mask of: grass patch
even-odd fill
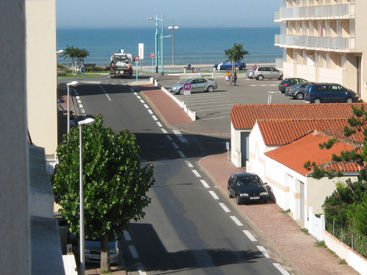
[[[322,247],[326,248],[325,242],[323,241],[319,241],[315,242],[315,245],[318,247]]]
[[[339,261],[339,264],[347,264],[346,260],[344,259],[343,259]]]
[[[301,228],[301,231],[308,235],[309,235],[308,229],[305,228]]]
[[[286,209],[288,210],[281,210],[280,212],[283,214],[287,214],[291,212],[290,209]]]
[[[328,248],[326,249],[337,258],[338,258],[338,256],[335,252]]]
[[[57,76],[60,78],[74,78],[72,77],[78,78],[85,77],[85,78],[102,77],[103,75],[104,74],[90,73],[85,73],[83,77],[81,74],[75,74],[77,75],[70,73],[66,73],[62,75]]]

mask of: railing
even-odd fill
[[[284,7],[280,8],[280,10],[275,12],[274,20],[276,21],[298,19],[326,19],[328,18],[333,19],[344,18],[342,19],[349,18],[347,19],[355,18],[355,4],[338,4],[336,5],[314,6],[294,7],[290,8]]]
[[[275,46],[282,46],[302,48],[317,49],[327,50],[346,51],[350,51],[352,47],[351,47],[349,38],[339,37],[323,37],[309,36],[287,35],[275,35]]]

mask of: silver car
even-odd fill
[[[269,79],[277,79],[282,80],[283,76],[283,73],[279,70],[274,67],[270,66],[257,66],[252,72],[251,78],[254,78],[258,80]]]
[[[197,78],[192,78],[171,86],[168,88],[169,92],[177,94],[184,94],[184,89],[183,87],[185,83],[190,83],[191,85],[191,92],[214,92],[215,89],[217,89],[217,84],[215,80],[206,78],[199,77]]]

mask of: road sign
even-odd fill
[[[85,67],[81,67],[80,71],[82,72],[80,73],[85,73]]]
[[[144,58],[144,43],[139,43],[138,45],[139,59],[143,60]]]
[[[192,86],[191,87],[191,83],[187,82],[185,84],[184,82],[183,89],[186,91],[190,91]]]
[[[153,58],[155,57],[155,53],[153,52],[152,51],[150,55],[152,59]]]
[[[139,61],[139,56],[134,56],[134,58],[135,62]]]

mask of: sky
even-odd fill
[[[143,27],[151,27],[154,23],[145,18],[157,15],[160,17],[163,15],[168,25],[174,24],[183,27],[271,27],[278,26],[274,21],[274,12],[280,8],[280,0],[169,0],[65,0],[56,0],[57,28],[120,28]]]

